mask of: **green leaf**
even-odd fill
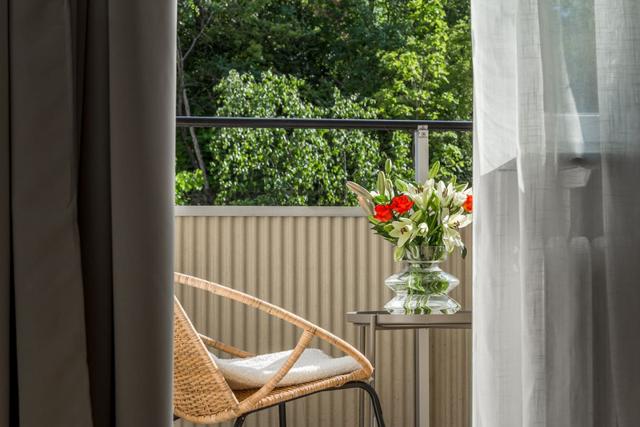
[[[432,165],[429,171],[428,177],[431,179],[435,179],[436,175],[437,176],[440,169],[440,163],[437,159]]]
[[[386,204],[390,201],[389,200],[384,194],[380,194],[373,198],[374,203],[379,205],[382,204]]]
[[[467,183],[463,183],[455,186],[455,190],[458,192],[462,192],[466,190],[469,184]]]
[[[377,182],[377,192],[381,195],[386,195],[385,188],[385,175],[383,171],[379,171],[378,173]]]

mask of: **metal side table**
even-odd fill
[[[430,394],[429,385],[430,381],[429,364],[429,329],[471,329],[472,316],[470,311],[463,311],[448,315],[437,314],[433,315],[392,315],[384,311],[360,311],[346,313],[345,317],[347,322],[352,323],[358,327],[359,337],[359,348],[376,368],[376,332],[382,330],[394,330],[411,329],[415,331],[415,372],[416,376],[415,401],[415,427],[429,427],[429,400]],[[364,394],[359,395],[359,426],[364,427]],[[374,371],[373,385],[375,386],[376,371]]]

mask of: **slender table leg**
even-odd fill
[[[416,329],[414,345],[415,349],[415,371],[416,375],[415,392],[415,423],[416,427],[430,427],[430,388],[429,331],[428,329]]]
[[[376,387],[377,368],[376,351],[376,343],[377,321],[377,315],[371,316],[368,332],[368,337],[367,341],[368,347],[368,354],[367,356],[374,368],[373,376],[371,383],[372,387]],[[374,427],[376,426],[375,418],[373,412],[374,411],[370,411],[370,425]]]
[[[365,408],[364,404],[365,400],[365,394],[364,390],[358,389],[358,427],[364,427],[365,413],[364,414]],[[361,352],[366,354],[366,327],[363,325],[358,325],[358,347]]]

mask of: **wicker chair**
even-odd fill
[[[268,382],[258,389],[246,390],[232,390],[217,366],[207,347],[216,349],[233,356],[242,358],[254,356],[250,353],[210,338],[197,332],[177,299],[174,304],[174,417],[200,424],[211,424],[235,419],[235,427],[242,426],[248,414],[278,405],[280,426],[286,426],[286,410],[284,403],[323,391],[354,388],[359,388],[367,392],[371,399],[375,418],[379,427],[385,427],[378,395],[368,382],[373,372],[372,364],[358,351],[346,342],[323,329],[281,308],[246,294],[218,284],[176,272],[175,283],[203,290],[257,309],[300,328],[302,332],[300,339],[287,360]],[[354,359],[362,367],[352,372],[301,384],[277,387],[279,383],[290,370],[314,337],[326,341]]]

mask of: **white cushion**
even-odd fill
[[[217,365],[232,389],[238,390],[258,388],[266,384],[286,361],[292,351],[293,350],[260,355],[247,358],[236,358],[224,359],[212,355]],[[305,349],[295,364],[278,384],[279,387],[300,384],[348,373],[358,370],[360,366],[352,357],[348,356],[337,358],[333,358],[319,349]]]

